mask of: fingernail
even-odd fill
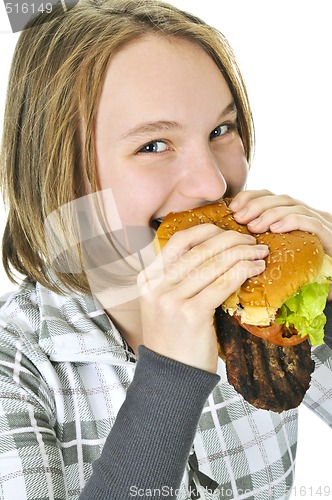
[[[245,208],[236,213],[236,218],[239,218],[237,217],[241,218],[245,216],[247,214],[248,210],[249,209]]]
[[[265,251],[269,249],[268,245],[264,244],[259,244],[255,247],[259,250],[265,250]]]
[[[270,229],[273,230],[277,230],[281,228],[283,224],[282,221],[277,221],[279,222],[276,222],[270,225]]]
[[[261,267],[265,267],[266,263],[265,264],[265,260],[255,260],[254,263],[256,266]]]
[[[249,241],[253,242],[254,243],[256,242],[256,238],[252,235],[246,234],[242,235]]]
[[[255,226],[259,225],[259,224],[262,220],[262,218],[261,217],[257,217],[259,218],[255,219],[248,224],[248,226]]]
[[[239,202],[237,201],[232,201],[229,205],[229,209],[233,211],[235,211],[239,205]]]

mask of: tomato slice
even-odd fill
[[[248,331],[252,334],[256,336],[267,340],[276,345],[283,346],[293,346],[301,343],[308,339],[308,335],[304,337],[299,336],[294,328],[288,328],[283,325],[273,322],[268,326],[259,326],[246,324],[241,322],[240,318],[236,315],[234,315],[240,326]]]

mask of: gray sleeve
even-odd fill
[[[94,462],[92,475],[80,497],[81,500],[122,500],[131,498],[134,492],[161,488],[166,486],[168,492],[172,492],[180,486],[201,413],[207,398],[219,380],[219,376],[178,362],[160,355],[140,345],[138,360],[133,381],[128,389],[126,397],[106,442],[100,458]]]

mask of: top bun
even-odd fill
[[[246,234],[253,234],[259,244],[267,244],[270,250],[266,262],[266,267],[263,273],[245,281],[239,290],[231,295],[223,304],[223,308],[233,315],[236,310],[243,312],[242,321],[252,324],[267,325],[274,317],[276,311],[283,303],[303,286],[314,281],[321,269],[324,257],[324,250],[320,239],[314,234],[298,230],[285,233],[275,233],[267,232],[260,234],[250,232],[246,225],[237,224],[233,216],[233,212],[227,207],[232,199],[226,199],[221,202],[215,203],[178,213],[170,213],[163,221],[157,231],[156,238],[156,247],[162,247],[175,232],[203,223],[212,223],[224,230],[234,230]]]

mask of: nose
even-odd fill
[[[199,150],[196,147],[190,157],[186,157],[186,162],[181,181],[181,185],[179,190],[182,196],[186,198],[191,199],[194,206],[218,200],[224,195],[227,189],[227,183],[222,173],[219,163],[212,151],[208,148],[203,148]]]

